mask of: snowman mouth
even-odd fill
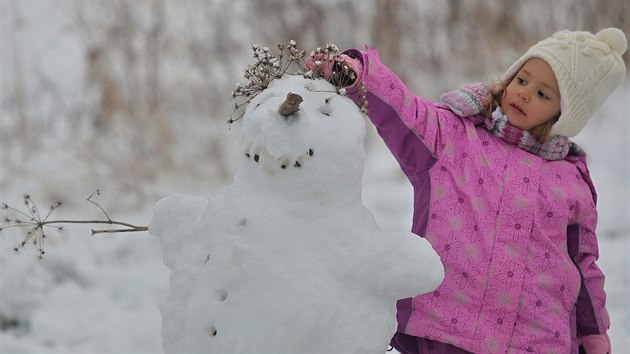
[[[314,148],[309,148],[305,153],[301,154],[297,154],[292,158],[277,158],[272,155],[264,148],[251,152],[245,152],[244,154],[246,158],[250,160],[254,163],[259,163],[272,166],[277,165],[280,169],[285,170],[292,168],[299,168],[303,167],[306,161],[314,156],[315,152]]]

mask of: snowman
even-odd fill
[[[155,206],[149,232],[159,237],[163,245],[164,262],[171,270],[170,293],[161,308],[164,352],[246,353],[384,353],[396,329],[396,300],[433,290],[443,279],[443,267],[437,255],[426,240],[408,232],[382,233],[370,211],[364,206],[361,197],[365,152],[364,147],[365,125],[363,115],[351,100],[335,92],[335,87],[321,79],[306,79],[301,76],[286,75],[274,81],[247,105],[242,121],[240,144],[242,151],[240,164],[232,184],[212,199],[177,194],[160,200]],[[295,110],[280,114],[289,94]]]

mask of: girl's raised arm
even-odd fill
[[[439,145],[444,143],[452,129],[462,129],[461,120],[432,102],[412,93],[396,75],[382,63],[376,50],[367,47],[365,52],[354,49],[348,50],[345,54],[361,62],[361,70],[357,75],[357,83],[363,83],[367,91],[365,95],[368,102],[368,109],[367,114],[382,138],[400,165],[404,173],[412,180],[426,173],[436,163]],[[348,95],[360,105],[361,95],[355,83],[348,91]]]

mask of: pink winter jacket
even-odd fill
[[[433,103],[413,94],[381,61],[375,49],[367,48],[366,53],[351,49],[345,53],[363,62],[363,69],[358,80],[367,87],[368,115],[414,187],[414,215],[412,231],[430,241],[445,266],[445,280],[435,291],[398,302],[398,331],[412,336],[428,338],[477,353],[577,353],[577,337],[606,333],[610,320],[605,307],[604,276],[596,264],[598,249],[595,228],[597,218],[596,197],[584,156],[568,156],[564,160],[548,161],[497,138],[472,119],[462,118],[451,111],[447,105]],[[359,104],[358,92],[349,94]]]

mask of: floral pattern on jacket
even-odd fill
[[[346,53],[364,63],[360,79],[367,87],[368,115],[414,187],[414,217],[412,231],[429,240],[445,266],[445,280],[433,292],[398,301],[399,332],[445,342],[472,352],[511,353],[567,353],[577,351],[577,337],[607,332],[609,320],[605,307],[604,276],[596,264],[598,250],[595,227],[597,221],[596,198],[584,156],[569,156],[563,160],[547,161],[494,136],[478,123],[481,119],[464,119],[442,104],[436,104],[413,94],[381,61],[375,49],[367,48],[366,52],[351,50]]]

